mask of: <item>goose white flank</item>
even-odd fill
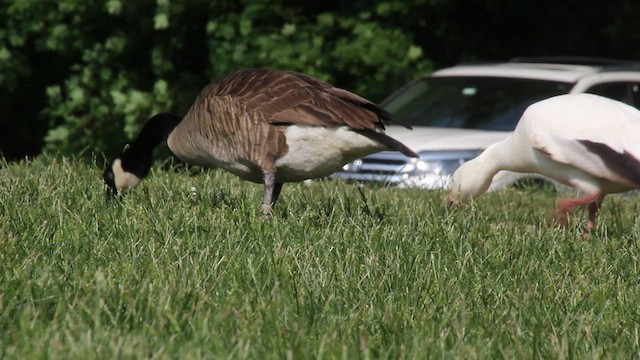
[[[563,198],[558,200],[555,214],[560,223],[565,224],[570,211],[574,206],[587,205],[589,214],[585,236],[593,228],[600,205],[605,195],[640,188],[640,111],[633,107],[617,101],[591,94],[559,95],[533,104],[523,114],[512,136],[491,146],[476,158],[464,164],[454,173],[448,197],[449,202],[467,201],[484,193],[498,171],[503,170],[526,173],[538,173],[581,191],[581,196],[574,198]]]
[[[169,148],[178,158],[187,163],[207,167],[220,167],[248,181],[265,184],[261,210],[268,215],[278,199],[283,183],[300,181],[328,176],[350,161],[378,151],[393,150],[415,157],[415,153],[404,145],[383,133],[384,126],[393,121],[388,112],[366,99],[305,74],[286,71],[252,69],[235,72],[204,88],[183,118],[167,113],[158,114],[150,118],[136,139],[106,167],[103,177],[112,194],[123,194],[135,188],[148,173],[151,166],[153,148],[166,139]]]

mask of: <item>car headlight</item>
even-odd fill
[[[343,171],[354,171],[362,166],[363,162],[362,159],[358,159],[354,161],[346,164],[342,166]]]
[[[422,152],[418,154],[420,158],[415,158],[400,170],[400,174],[404,181],[404,185],[431,188],[442,188],[447,186],[450,177],[457,168],[467,161],[474,158],[480,154],[483,150],[465,150],[463,151],[438,151]]]

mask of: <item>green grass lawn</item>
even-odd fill
[[[445,192],[352,185],[339,181],[317,181],[310,184],[286,184],[273,218],[267,220],[260,215],[262,188],[220,171],[154,171],[142,185],[122,201],[106,201],[99,166],[77,160],[44,156],[33,161],[0,165],[0,358],[185,358],[257,358],[264,359],[347,358],[597,358],[628,359],[640,356],[640,253],[637,197],[611,197],[606,199],[597,229],[586,241],[581,238],[586,211],[578,211],[567,229],[554,228],[551,218],[555,195],[550,189],[512,189],[484,196],[474,203],[451,211],[444,205]]]

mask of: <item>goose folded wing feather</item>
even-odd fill
[[[274,115],[271,121],[273,123],[288,123],[298,125],[333,127],[346,126],[356,130],[373,130],[380,126],[378,117],[376,114],[358,106],[340,101],[325,94],[316,94],[311,96],[305,101],[301,101],[294,105]]]
[[[640,185],[640,164],[637,157],[625,150],[622,141],[608,141],[602,136],[587,136],[580,134],[581,138],[575,138],[553,134],[548,132],[535,132],[529,137],[533,148],[554,161],[574,167],[597,178],[633,188]],[[597,129],[593,134],[600,134],[604,131],[609,130],[609,135],[618,131],[606,129]]]
[[[267,90],[257,93],[253,97],[240,99],[245,105],[248,111],[263,114],[267,121],[273,124],[283,124],[330,127],[347,126],[356,130],[373,129],[383,126],[381,119],[375,111],[376,105],[354,95],[353,100],[343,96],[350,93],[345,90],[339,91],[328,91],[340,89],[324,86],[313,86],[294,78],[294,81],[275,85]],[[363,107],[363,105],[371,104],[367,107]],[[363,101],[359,103],[354,100]]]

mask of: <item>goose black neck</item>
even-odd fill
[[[143,128],[138,136],[118,157],[121,161],[122,169],[126,171],[134,174],[141,179],[145,177],[148,173],[152,163],[152,157],[153,151],[159,143],[166,140],[170,134],[181,121],[180,117],[167,113],[161,113],[150,118]]]
[[[150,118],[144,126],[135,141],[130,146],[131,150],[146,152],[150,152],[161,142],[166,140],[170,134],[180,122],[181,120],[178,116],[168,113],[160,113]]]

